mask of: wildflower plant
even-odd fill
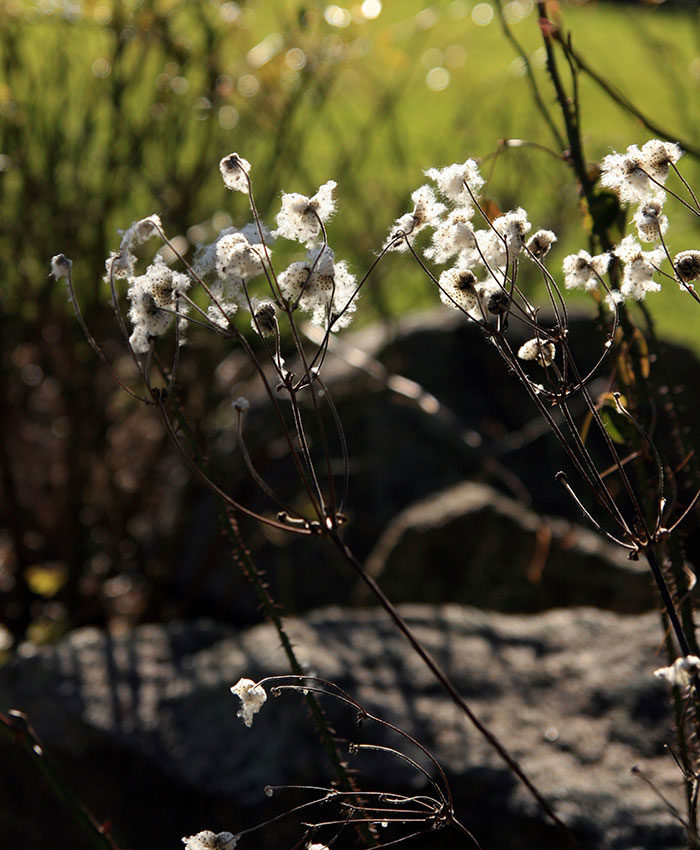
[[[347,752],[351,759],[362,754],[379,755],[398,759],[427,784],[429,792],[409,795],[383,790],[342,791],[335,787],[303,786],[266,786],[265,793],[270,797],[281,792],[299,791],[309,798],[302,803],[289,808],[281,817],[298,817],[303,832],[298,846],[305,846],[309,850],[324,850],[334,845],[343,833],[360,825],[366,828],[373,847],[384,847],[439,830],[450,829],[476,847],[480,846],[475,838],[456,816],[451,789],[443,769],[427,748],[405,731],[370,712],[335,683],[309,676],[270,676],[257,683],[243,678],[230,690],[242,699],[243,707],[238,713],[247,727],[252,726],[252,717],[267,700],[267,689],[275,697],[296,693],[306,698],[311,694],[326,701],[332,701],[354,714],[354,730],[346,742]],[[393,745],[357,739],[365,728],[385,730],[397,743]],[[267,826],[268,822],[244,830],[234,838],[230,833],[223,833],[233,845],[245,835]],[[188,850],[199,850],[197,845],[189,846],[191,839],[184,839]],[[316,841],[320,837],[325,838],[323,843]]]
[[[519,383],[562,447],[569,467],[555,476],[596,530],[626,550],[631,559],[646,559],[659,592],[668,639],[668,666],[655,671],[674,689],[680,765],[688,804],[686,826],[692,841],[697,839],[697,802],[700,774],[697,647],[692,603],[676,541],[677,531],[699,498],[678,480],[687,460],[667,453],[646,405],[650,359],[633,316],[635,306],[648,318],[645,301],[672,281],[698,302],[693,282],[700,278],[700,251],[688,247],[673,255],[668,241],[670,201],[700,217],[700,204],[678,165],[684,153],[678,144],[656,138],[603,158],[595,178],[584,157],[575,84],[575,69],[585,67],[540,5],[541,25],[549,71],[565,126],[567,151],[555,156],[573,169],[592,221],[590,242],[553,269],[549,257],[558,235],[531,222],[524,206],[502,212],[486,199],[487,179],[478,159],[429,169],[367,268],[357,272],[337,256],[328,233],[338,204],[334,179],[308,193],[284,192],[272,228],[258,211],[254,190],[254,165],[236,152],[221,159],[218,170],[227,189],[248,199],[249,220],[223,230],[190,258],[178,251],[157,214],[133,223],[122,235],[120,246],[106,261],[105,281],[126,347],[141,378],[142,390],[113,374],[126,391],[158,411],[175,446],[195,473],[223,503],[242,566],[278,631],[294,675],[255,682],[244,677],[230,689],[241,702],[238,714],[249,728],[271,694],[294,690],[306,698],[337,774],[335,787],[307,789],[312,799],[292,809],[306,829],[301,842],[313,850],[331,846],[352,825],[366,846],[385,846],[430,829],[449,825],[472,837],[456,818],[444,773],[422,745],[399,730],[392,729],[428,757],[430,771],[402,752],[373,745],[370,749],[400,756],[423,774],[434,793],[410,798],[360,790],[347,768],[318,700],[332,698],[356,710],[358,718],[391,726],[372,716],[336,685],[307,677],[297,660],[277,608],[239,538],[236,517],[242,514],[285,533],[323,537],[342,554],[455,704],[524,785],[567,842],[576,845],[567,828],[502,742],[486,727],[344,541],[350,447],[323,373],[332,335],[352,323],[361,293],[378,265],[395,253],[418,266],[442,303],[476,325]],[[266,507],[248,504],[206,468],[189,439],[186,411],[174,399],[183,347],[204,330],[225,340],[246,356],[294,468],[299,493],[280,493],[256,465],[245,434],[252,399],[235,392],[231,400],[237,447],[248,474],[262,494]],[[580,289],[593,298],[603,326],[598,354],[588,363],[574,357],[566,291]],[[623,213],[631,206],[630,232],[617,240],[596,213],[601,198],[611,199]],[[107,366],[109,361],[83,321],[73,288],[71,260],[60,254],[51,261],[54,275],[67,281],[69,295],[88,340]],[[191,848],[234,846],[243,834],[202,832],[183,840]],[[565,51],[574,80],[574,98],[568,98],[553,55],[555,42]],[[532,301],[525,279],[538,275],[547,298],[545,307]],[[384,822],[400,824],[405,831],[385,842],[377,832]],[[536,90],[534,95],[562,151],[565,143]],[[605,375],[607,390],[601,396],[594,381]],[[335,815],[310,813],[335,805]],[[611,412],[624,427],[611,429]]]
[[[189,260],[180,255],[156,214],[134,223],[123,233],[119,250],[107,258],[105,279],[124,339],[146,391],[127,390],[158,410],[174,442],[193,470],[234,514],[240,513],[292,534],[326,536],[356,571],[449,695],[530,791],[549,818],[566,834],[566,828],[501,742],[480,721],[341,537],[348,489],[348,443],[323,375],[331,335],[351,323],[362,288],[387,255],[401,252],[418,265],[442,302],[479,327],[555,434],[571,467],[555,476],[599,533],[626,549],[631,559],[646,558],[656,582],[671,634],[669,666],[656,672],[682,693],[681,739],[693,818],[700,755],[688,745],[697,731],[697,648],[691,620],[679,611],[678,589],[669,566],[668,541],[695,504],[699,493],[681,504],[667,496],[668,461],[661,459],[647,424],[630,405],[631,384],[612,389],[607,397],[631,435],[624,446],[612,435],[590,384],[606,369],[615,373],[616,344],[631,325],[627,306],[661,290],[663,281],[673,281],[698,301],[692,282],[700,276],[700,252],[688,249],[673,256],[665,238],[669,227],[665,204],[669,196],[700,215],[700,207],[688,184],[685,198],[663,188],[681,157],[679,147],[655,140],[604,159],[599,184],[615,192],[621,204],[637,204],[631,225],[636,230],[596,255],[585,249],[564,258],[561,270],[549,268],[548,256],[557,234],[533,226],[524,207],[490,216],[483,202],[486,181],[476,160],[425,171],[429,181],[411,194],[412,208],[394,222],[380,251],[363,274],[355,275],[330,247],[327,227],[336,209],[335,181],[326,182],[312,195],[283,193],[274,230],[264,224],[254,200],[251,164],[236,152],[221,160],[220,171],[227,188],[247,196],[252,220],[240,227],[228,227]],[[241,395],[232,400],[238,445],[245,467],[270,504],[268,512],[248,506],[216,481],[189,450],[169,406],[183,347],[192,335],[204,330],[230,340],[248,356],[285,441],[305,499],[282,498],[256,468],[244,434],[250,401]],[[384,820],[457,823],[445,789],[434,800],[363,796],[378,803],[363,809],[355,787],[331,792],[343,811],[337,818],[312,823],[309,843],[320,826],[344,827],[355,822],[373,826]],[[607,324],[596,360],[581,365],[572,354],[566,290],[579,289],[591,294]],[[242,701],[238,714],[249,728],[268,697],[263,683],[243,678],[230,690]],[[274,686],[275,693],[288,687],[310,697],[329,694],[355,706],[349,696],[327,682],[318,687],[296,682]],[[540,275],[548,299],[547,310],[531,301],[522,282],[523,267]],[[60,254],[51,261],[54,275],[65,279],[79,318],[70,260]],[[294,244],[302,256],[278,271],[274,258],[282,241]],[[160,250],[140,272],[142,246],[156,238]],[[305,335],[299,316],[305,316],[318,333]],[[514,327],[528,336],[524,343],[514,343]],[[185,841],[207,847],[202,833]],[[640,474],[630,472],[630,459],[640,461]],[[303,807],[327,802],[328,791]],[[584,430],[576,416],[582,408],[588,420]],[[101,350],[85,327],[89,339],[106,363]],[[587,434],[597,433],[595,448]],[[220,841],[212,832],[205,841]]]
[[[130,381],[94,338],[85,321],[73,287],[71,259],[59,253],[50,264],[55,278],[65,280],[73,307],[88,341],[122,388],[159,414],[173,443],[195,474],[218,497],[237,560],[278,632],[293,675],[254,681],[243,677],[231,687],[245,734],[255,735],[258,713],[271,710],[269,697],[291,692],[306,701],[336,776],[328,787],[296,789],[309,797],[286,813],[301,823],[300,848],[330,850],[351,830],[363,846],[384,846],[439,829],[477,844],[455,813],[451,792],[441,767],[421,743],[370,713],[334,684],[307,676],[286,634],[283,617],[239,535],[237,520],[242,514],[281,533],[323,538],[344,556],[451,699],[509,767],[571,846],[576,844],[563,823],[502,742],[485,726],[344,541],[352,441],[347,439],[324,374],[332,335],[352,324],[361,293],[379,264],[414,262],[442,303],[479,329],[562,446],[568,466],[555,476],[597,531],[648,564],[661,597],[668,663],[654,674],[669,685],[676,709],[677,755],[688,803],[685,821],[690,843],[698,845],[697,802],[700,777],[698,698],[700,651],[696,643],[692,591],[679,541],[683,524],[695,508],[693,449],[680,440],[671,448],[650,404],[653,336],[647,303],[668,285],[677,285],[696,302],[695,282],[700,278],[700,249],[669,244],[674,204],[700,217],[700,205],[683,172],[683,146],[662,136],[608,155],[594,169],[583,154],[576,76],[593,73],[540,3],[538,7],[549,72],[565,126],[563,134],[552,120],[533,80],[533,97],[553,135],[556,159],[575,174],[590,227],[588,243],[554,268],[550,255],[558,235],[532,220],[524,206],[500,212],[489,198],[485,157],[426,169],[424,178],[364,269],[352,269],[331,237],[334,217],[341,209],[335,179],[282,194],[277,215],[260,214],[254,191],[256,165],[235,152],[219,161],[219,176],[231,193],[231,206],[246,203],[250,212],[186,255],[156,213],[131,224],[105,263],[105,282],[124,344],[141,382]],[[197,355],[197,343],[206,332],[244,356],[257,381],[257,395],[231,392],[230,409],[237,454],[263,499],[254,503],[203,461],[180,394],[183,359]],[[423,778],[428,791],[414,796],[364,789],[347,764],[346,751],[399,759]],[[292,492],[281,492],[248,446],[251,409],[264,407],[277,427],[295,474]],[[567,293],[574,289],[589,294],[602,325],[598,355],[584,363],[575,356]],[[328,723],[322,705],[330,700],[352,710],[359,725],[379,726],[400,738],[396,748],[359,742],[359,732],[343,742]],[[202,831],[182,839],[187,850],[227,850],[245,842],[245,833]],[[629,219],[628,233],[619,239],[596,212],[599,200]],[[554,49],[562,49],[573,79],[569,98],[555,63]],[[547,297],[544,306],[534,302],[526,281],[539,275]],[[502,140],[496,154],[526,143]],[[494,5],[509,35],[500,2]],[[290,790],[268,786],[268,796]]]
[[[266,692],[262,686],[249,679],[241,678],[235,685],[231,687],[231,692],[241,699],[242,706],[237,715],[242,717],[246,726],[250,728],[252,725],[254,716],[262,707],[266,701],[267,697]]]

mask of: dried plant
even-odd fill
[[[677,144],[654,140],[602,160],[599,186],[616,194],[621,204],[638,204],[632,220],[637,233],[594,255],[584,249],[564,259],[561,285],[545,260],[557,235],[543,228],[534,232],[523,207],[490,217],[481,201],[486,181],[476,160],[425,171],[430,181],[412,193],[413,208],[395,222],[385,243],[364,274],[356,277],[330,247],[326,225],[335,211],[335,181],[326,182],[314,195],[284,194],[274,230],[268,230],[255,204],[250,164],[236,152],[221,160],[220,172],[227,187],[248,197],[252,220],[242,228],[228,227],[189,260],[180,254],[156,214],[136,222],[124,232],[119,249],[107,258],[105,280],[125,343],[142,381],[141,391],[117,379],[127,392],[158,411],[173,441],[193,471],[232,511],[291,534],[325,537],[344,555],[449,695],[526,786],[547,815],[573,843],[563,823],[498,739],[482,723],[342,539],[349,479],[348,442],[323,375],[331,335],[351,323],[360,294],[377,265],[390,253],[405,253],[420,266],[442,301],[477,325],[517,379],[562,446],[571,468],[555,476],[597,530],[628,551],[629,557],[647,559],[675,640],[669,667],[656,672],[671,683],[684,707],[678,735],[689,800],[689,832],[694,835],[699,754],[696,747],[698,658],[692,622],[679,613],[678,590],[671,575],[667,544],[696,503],[698,492],[684,503],[667,495],[668,464],[654,444],[652,428],[634,402],[639,374],[609,389],[605,401],[628,426],[624,445],[612,433],[590,388],[592,380],[619,357],[620,343],[632,329],[628,306],[661,289],[660,278],[674,281],[697,301],[692,282],[700,277],[700,251],[685,250],[673,255],[667,241],[668,219],[664,211],[667,194],[700,217],[698,201],[676,165],[683,153]],[[267,512],[243,503],[208,472],[188,445],[183,412],[171,403],[183,346],[199,331],[211,332],[237,345],[249,359],[286,444],[301,494],[282,495],[258,472],[247,444],[245,423],[249,399],[232,398],[238,448],[249,473],[269,502]],[[356,821],[369,825],[394,819],[456,825],[447,786],[433,800],[362,795],[370,804],[357,804],[357,789],[327,791],[303,807],[326,804],[330,793],[342,812],[322,825],[339,827]],[[590,293],[608,324],[596,361],[579,364],[572,353],[566,291],[578,288]],[[260,683],[241,680],[233,690],[243,701],[243,716],[247,726],[266,698]],[[526,264],[538,271],[548,297],[547,311],[531,303],[520,280]],[[72,284],[71,260],[60,254],[51,261],[54,276],[65,278],[78,319],[83,322]],[[279,271],[273,257],[287,241],[300,245],[306,253]],[[323,682],[319,692],[333,695],[369,715],[335,686]],[[155,237],[161,249],[150,262],[141,259],[142,246]],[[509,333],[516,324],[526,327],[530,340],[515,346]],[[298,322],[303,314],[319,330],[310,344]],[[671,172],[678,177],[686,196],[664,187]],[[110,369],[106,356],[83,323],[87,339]],[[307,682],[276,686],[317,694]],[[571,406],[576,402],[584,411],[585,429]],[[308,822],[309,842],[322,822]]]
[[[241,701],[240,716],[248,727],[271,694],[292,690],[306,698],[336,773],[334,787],[300,789],[310,797],[284,814],[300,822],[299,847],[327,850],[351,827],[366,846],[387,846],[437,828],[452,828],[470,843],[479,843],[458,820],[445,774],[421,742],[367,711],[335,684],[306,676],[286,635],[283,620],[238,533],[236,517],[243,515],[285,534],[325,538],[353,568],[448,695],[525,786],[571,847],[577,844],[572,835],[502,742],[484,725],[344,540],[352,440],[347,438],[324,375],[332,335],[351,324],[361,294],[378,265],[397,253],[416,263],[442,302],[479,328],[562,446],[568,466],[555,477],[597,532],[648,564],[659,594],[667,637],[668,665],[654,672],[671,686],[676,708],[677,752],[688,805],[683,821],[691,844],[698,845],[697,802],[700,773],[699,717],[700,655],[695,634],[693,599],[679,542],[683,524],[698,504],[692,446],[664,439],[675,423],[659,421],[648,402],[652,392],[648,347],[654,335],[646,298],[675,283],[689,296],[689,310],[700,300],[693,283],[700,278],[700,250],[671,250],[668,200],[700,218],[700,203],[679,165],[683,152],[679,143],[658,138],[605,157],[595,168],[585,159],[580,124],[577,75],[584,72],[606,87],[538,3],[547,64],[564,127],[561,131],[531,77],[534,100],[551,130],[557,150],[535,146],[572,169],[591,226],[588,244],[553,270],[547,258],[557,234],[533,227],[525,208],[497,211],[485,195],[488,179],[483,165],[526,143],[502,139],[493,155],[425,171],[428,181],[411,194],[412,208],[396,220],[383,244],[358,275],[332,249],[327,228],[336,210],[335,181],[329,180],[311,194],[285,193],[272,230],[255,204],[253,166],[237,152],[223,158],[218,168],[227,188],[246,197],[251,220],[223,230],[191,258],[182,254],[155,213],[132,224],[123,234],[119,248],[107,258],[105,282],[124,343],[140,379],[137,385],[115,369],[83,319],[73,285],[71,260],[61,254],[52,259],[52,272],[67,283],[69,296],[88,341],[125,391],[158,413],[173,443],[193,472],[221,501],[239,562],[281,638],[293,675],[253,681],[243,678],[231,689]],[[246,435],[251,399],[240,394],[230,399],[238,453],[265,506],[244,500],[205,465],[177,393],[184,345],[206,331],[244,354],[271,420],[276,423],[296,485],[284,493],[258,469]],[[329,698],[351,708],[358,718],[389,730],[421,754],[416,758],[399,748],[361,743],[350,748],[401,758],[423,776],[431,791],[413,798],[385,791],[359,790],[320,703]],[[597,356],[587,363],[574,357],[568,291],[588,292],[604,327]],[[231,849],[244,834],[201,832],[184,840],[188,850]],[[610,210],[623,216],[631,205],[633,234],[613,238]],[[537,275],[547,296],[544,306],[535,303],[526,279]],[[555,51],[562,51],[572,81],[567,94]],[[501,13],[505,33],[519,47]],[[603,375],[606,388],[601,394],[595,381]],[[156,239],[157,253],[146,253]]]

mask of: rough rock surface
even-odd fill
[[[649,570],[643,563],[630,561],[620,547],[607,543],[600,535],[559,517],[541,517],[489,486],[475,482],[462,482],[420,501],[398,514],[386,529],[367,559],[366,568],[376,578],[381,577],[382,587],[394,602],[410,601],[418,586],[423,602],[438,602],[449,598],[453,602],[504,611],[536,611],[558,606],[588,604],[624,613],[649,611],[654,603]]]
[[[292,693],[268,701],[249,730],[236,718],[237,702],[228,689],[241,676],[256,678],[288,670],[275,632],[266,624],[238,634],[209,621],[140,627],[131,637],[115,637],[90,629],[77,631],[54,647],[33,651],[0,669],[0,710],[26,710],[50,753],[60,762],[69,780],[102,819],[112,816],[122,847],[178,847],[180,836],[205,828],[237,830],[270,813],[285,797],[268,800],[261,791],[266,784],[329,782],[321,747],[300,699]],[[558,609],[535,616],[498,614],[452,605],[402,608],[419,638],[451,676],[475,712],[503,742],[587,848],[664,850],[683,846],[683,830],[656,793],[629,770],[636,764],[663,794],[683,811],[681,775],[664,746],[672,742],[668,693],[651,671],[661,665],[659,620],[654,613],[627,617],[589,608]],[[431,748],[450,778],[459,815],[485,848],[565,847],[545,821],[528,794],[444,694],[381,611],[330,608],[288,622],[289,634],[307,671],[340,684],[366,708],[406,730]],[[14,808],[8,840],[22,839],[25,848],[80,846],[54,834],[42,836],[30,783],[32,773],[18,768],[1,780],[3,799]],[[390,755],[359,756],[365,788],[424,790],[421,776]],[[396,745],[398,740],[367,726],[358,731],[353,718],[328,706],[337,730],[350,739]],[[245,847],[281,847],[278,827],[245,837]],[[443,841],[422,846],[453,846],[455,836],[442,833]],[[410,745],[397,745],[415,758]]]

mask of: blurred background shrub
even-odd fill
[[[117,229],[156,210],[183,253],[230,223],[247,221],[244,199],[226,192],[216,168],[220,158],[235,149],[251,161],[259,210],[272,222],[281,189],[311,194],[326,179],[338,180],[340,204],[330,235],[332,246],[359,271],[366,268],[426,167],[498,152],[485,167],[494,209],[525,205],[533,222],[560,234],[553,269],[564,254],[586,245],[573,178],[564,162],[534,146],[499,148],[498,139],[514,137],[558,150],[548,123],[533,105],[528,63],[547,106],[553,102],[532,0],[513,0],[502,7],[490,2],[359,2],[344,6],[312,2],[180,2],[165,0],[25,3],[0,1],[0,456],[2,497],[0,511],[0,649],[8,649],[16,637],[50,641],[67,628],[86,623],[117,625],[201,613],[226,617],[230,601],[242,588],[217,531],[215,511],[177,459],[154,415],[117,390],[83,339],[62,288],[47,277],[49,257],[62,251],[74,260],[75,280],[88,322],[120,374],[131,375],[102,280],[105,256],[118,242]],[[560,9],[577,48],[592,66],[671,133],[697,139],[700,62],[696,9],[576,4]],[[583,127],[590,160],[651,135],[587,77],[580,77]],[[434,296],[400,258],[390,258],[363,294],[363,317],[385,320],[435,302]],[[212,380],[221,349],[185,361],[181,399],[193,421],[202,424],[228,390],[225,382]],[[671,289],[653,305],[662,332],[699,345],[694,330],[682,321],[684,301]],[[197,590],[213,571],[227,577],[215,611]],[[697,247],[695,223],[675,224],[673,249]],[[504,36],[500,14],[523,49],[522,56]],[[697,186],[697,163],[687,162],[686,175]]]

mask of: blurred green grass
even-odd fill
[[[245,201],[225,195],[217,171],[218,158],[235,148],[252,162],[259,205],[272,218],[280,190],[309,192],[329,177],[339,181],[340,212],[330,230],[335,246],[358,270],[366,266],[427,167],[491,153],[501,138],[515,137],[551,146],[551,134],[533,104],[521,61],[504,37],[493,5],[456,0],[427,6],[420,0],[387,3],[375,19],[370,3],[347,10],[326,4],[177,2],[4,4],[0,90],[4,171],[1,185],[4,255],[10,259],[6,292],[34,290],[51,254],[63,250],[75,259],[77,280],[93,289],[104,253],[117,242],[116,229],[152,211],[161,211],[171,233],[180,233],[222,211],[216,222],[246,217]],[[690,10],[595,4],[562,4],[557,13],[585,59],[660,124],[681,136],[698,137],[700,66],[697,15]],[[524,205],[535,225],[553,228],[561,237],[551,265],[585,244],[571,172],[562,164],[531,147],[507,150],[494,166],[489,192],[501,208]],[[583,76],[580,85],[586,154],[593,160],[651,135]],[[386,263],[365,295],[365,315],[402,313],[436,301],[405,261]],[[513,0],[503,10],[531,63],[545,101],[560,125],[546,73],[536,11],[530,0]],[[669,291],[653,305],[661,331],[693,343],[697,335],[678,321],[685,301]],[[671,232],[674,249],[689,248],[699,229],[680,213]],[[697,163],[683,162],[691,181],[699,175]]]

